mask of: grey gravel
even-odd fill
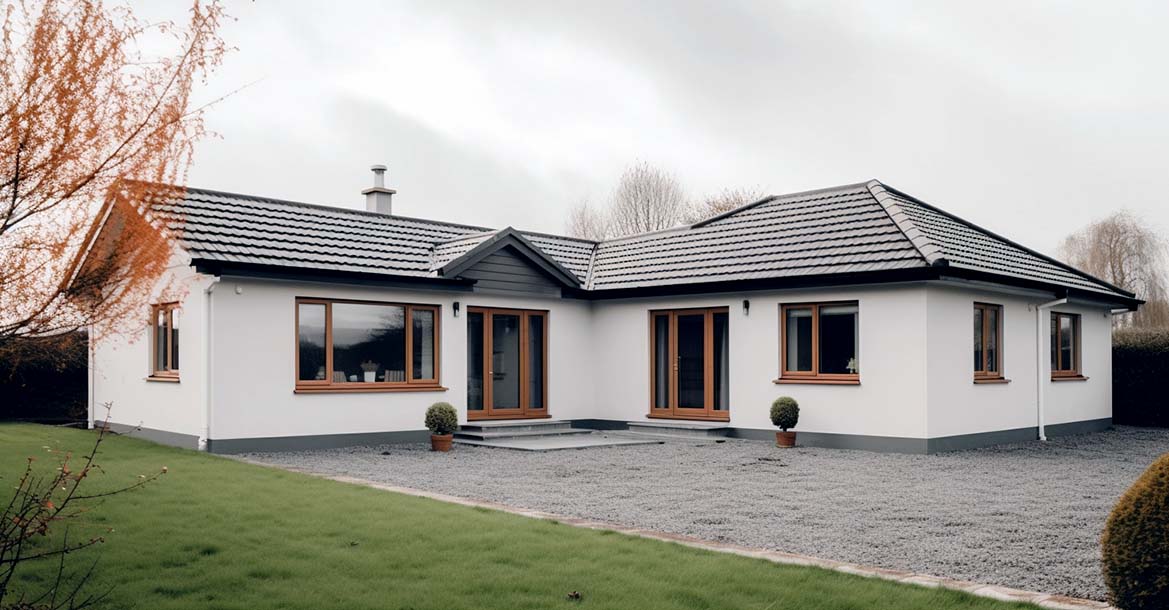
[[[778,449],[762,441],[697,442],[681,440],[655,445],[535,453],[457,445],[449,454],[432,453],[423,445],[397,445],[304,452],[252,454],[246,458],[328,474],[341,474],[387,483],[550,512],[862,564],[1091,599],[1104,599],[1105,590],[1100,573],[1098,540],[1109,511],[1123,491],[1159,455],[1169,450],[1169,430],[1121,427],[1109,432],[926,456],[808,448]]]

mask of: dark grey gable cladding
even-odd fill
[[[645,295],[921,280],[956,277],[1017,285],[1134,308],[1142,302],[1133,295],[875,181],[770,197],[696,224],[600,242],[567,237],[433,221],[199,189],[160,189],[151,210],[167,220],[198,269],[217,274],[246,272],[376,283],[410,282],[462,290],[481,283],[480,290],[510,282],[539,295],[557,292],[594,299]]]
[[[438,269],[440,275],[447,277],[457,277],[474,268],[484,269],[487,258],[500,254],[492,264],[507,266],[511,265],[517,269],[534,267],[540,270],[547,276],[561,283],[564,287],[575,288],[580,285],[578,278],[554,259],[544,253],[513,228],[509,227],[486,238],[464,254],[448,262]],[[519,261],[510,259],[523,259],[527,264],[514,265]],[[509,253],[505,256],[510,260],[504,260],[503,252],[505,248]],[[507,269],[499,269],[501,276]]]

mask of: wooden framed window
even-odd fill
[[[1002,305],[982,303],[975,303],[973,311],[974,367],[974,377],[976,381],[984,381],[999,380],[1003,378],[1002,367]]]
[[[151,306],[151,378],[169,380],[177,380],[179,376],[179,343],[180,311],[178,303],[164,303]]]
[[[308,298],[297,298],[296,303],[296,342],[295,375],[297,392],[330,391],[394,391],[443,389],[439,386],[440,306]]]
[[[780,308],[781,345],[781,372],[777,383],[859,384],[859,306],[857,302],[786,304]]]
[[[1053,312],[1051,316],[1051,367],[1053,379],[1060,378],[1081,378],[1081,320],[1080,315],[1076,314]]]

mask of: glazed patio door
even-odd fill
[[[546,312],[534,311],[479,308],[473,307],[468,309],[468,409],[469,419],[546,417],[546,355],[547,351]]]
[[[651,417],[725,420],[729,419],[728,313],[725,308],[662,311],[651,312]]]

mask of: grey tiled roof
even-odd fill
[[[1085,290],[1123,296],[1127,294],[947,214],[876,181],[768,198],[697,224],[600,242],[536,233],[520,232],[532,245],[580,279],[582,287],[593,291],[920,268],[938,264],[942,258],[951,266]],[[447,265],[500,232],[485,228],[191,188],[180,199],[155,200],[153,210],[168,217],[193,259],[226,263],[241,263],[314,270],[372,273],[390,276],[435,277]]]

